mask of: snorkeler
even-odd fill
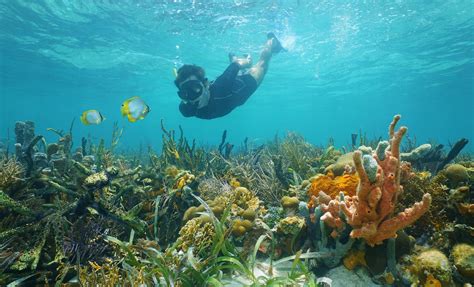
[[[182,101],[179,106],[180,112],[186,117],[190,117],[194,116],[203,119],[211,119],[225,116],[238,106],[244,104],[249,97],[253,94],[262,81],[268,69],[269,63],[272,55],[284,50],[279,41],[272,32],[267,35],[267,40],[258,62],[252,66],[252,60],[249,55],[239,58],[229,53],[229,59],[231,63],[224,72],[215,81],[209,82],[205,75],[204,69],[195,65],[183,65],[177,72],[175,83],[179,90],[178,94]],[[239,71],[250,68],[240,75]]]

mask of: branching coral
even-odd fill
[[[414,204],[412,208],[407,208],[396,216],[392,217],[399,195],[402,190],[400,183],[400,162],[399,158],[400,154],[400,143],[407,129],[406,127],[402,127],[395,133],[395,127],[400,118],[399,114],[394,118],[389,128],[390,144],[390,149],[382,148],[387,145],[383,142],[379,143],[376,151],[371,155],[362,155],[361,151],[356,151],[353,158],[355,166],[360,178],[360,182],[356,196],[346,198],[345,202],[340,204],[342,210],[347,218],[347,222],[353,227],[350,237],[357,238],[364,238],[369,245],[381,244],[385,239],[396,237],[396,231],[413,223],[427,211],[431,203],[431,195],[425,194],[422,201]]]
[[[230,191],[232,187],[230,185],[225,182],[214,177],[210,177],[203,180],[199,183],[198,190],[200,197],[204,199],[205,200],[212,200],[216,198],[218,196],[223,193],[226,193]]]
[[[413,223],[427,211],[431,203],[431,194],[425,194],[422,201],[417,203],[401,212],[397,216],[392,217],[399,195],[403,191],[400,182],[400,143],[408,128],[402,127],[396,132],[395,127],[401,116],[396,115],[389,127],[390,142],[380,142],[373,154],[370,149],[363,149],[367,154],[362,155],[361,151],[355,151],[353,155],[354,164],[360,179],[357,195],[345,197],[344,201],[332,200],[328,205],[328,211],[323,215],[322,220],[339,229],[342,223],[339,217],[339,208],[343,213],[347,222],[353,229],[350,234],[352,238],[363,238],[370,245],[380,244],[386,239],[396,237],[396,232]]]
[[[13,157],[8,158],[4,157],[0,157],[0,190],[4,190],[6,189],[20,179],[23,171],[23,168],[21,164]]]

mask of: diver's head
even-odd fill
[[[175,80],[175,85],[179,88],[178,94],[180,98],[184,101],[189,102],[197,102],[203,93],[207,83],[207,78],[205,78],[205,73],[204,69],[198,66],[194,65],[184,65],[177,71],[177,76]]]

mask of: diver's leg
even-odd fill
[[[269,38],[266,42],[263,50],[260,55],[259,61],[253,66],[249,69],[249,73],[256,81],[258,86],[262,82],[265,75],[268,69],[269,63],[273,53],[278,53],[282,49],[279,41],[275,38],[273,34],[269,34]]]

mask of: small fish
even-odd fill
[[[85,125],[97,125],[104,121],[105,119],[99,111],[95,110],[88,110],[83,112],[80,118],[81,122]]]
[[[145,118],[146,116],[151,110],[147,104],[140,98],[140,97],[136,96],[124,101],[124,102],[121,107],[121,112],[122,116],[127,116],[128,120],[131,122],[136,122],[137,120],[141,120]]]

